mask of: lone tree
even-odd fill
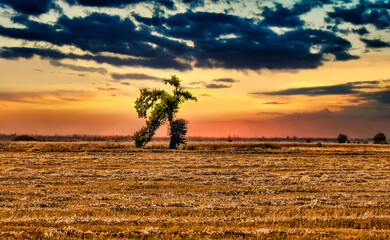
[[[379,133],[375,135],[373,139],[374,144],[386,144],[386,137],[383,133]]]
[[[338,143],[345,143],[349,140],[348,139],[347,135],[343,134],[339,134],[337,140]]]
[[[187,121],[183,119],[175,119],[175,116],[178,111],[180,105],[186,101],[191,100],[197,101],[197,98],[193,96],[191,92],[181,89],[180,80],[175,74],[171,79],[164,80],[164,83],[174,87],[172,94],[162,89],[155,89],[151,90],[145,89],[140,89],[140,94],[135,103],[135,107],[140,118],[148,118],[146,122],[146,126],[142,128],[133,135],[136,147],[141,147],[150,142],[157,129],[167,121],[169,122],[169,134],[171,137],[169,147],[171,149],[176,149],[178,145],[185,142],[185,136],[187,132]],[[149,117],[146,115],[150,109]]]

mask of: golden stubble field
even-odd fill
[[[173,151],[166,150],[167,145],[155,143],[145,149],[136,149],[129,143],[21,143],[1,142],[0,147],[0,239],[82,239],[112,239],[116,238],[147,239],[304,239],[390,239],[390,145],[356,145],[289,143],[190,143],[181,150]]]

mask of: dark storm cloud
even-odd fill
[[[107,69],[103,68],[87,67],[74,65],[72,64],[64,64],[54,60],[51,60],[50,63],[53,66],[66,68],[74,71],[89,72],[96,72],[101,74],[105,74],[108,72]]]
[[[105,52],[117,53],[134,57],[139,57],[148,62],[154,62],[154,67],[159,68],[175,68],[181,70],[190,69],[190,65],[178,62],[176,59],[186,53],[188,47],[183,43],[152,35],[149,31],[142,29],[137,30],[134,24],[131,20],[127,19],[122,20],[119,16],[112,16],[105,14],[94,13],[84,18],[80,17],[71,19],[65,16],[60,17],[54,26],[29,20],[25,16],[20,16],[13,18],[14,22],[25,25],[27,28],[6,28],[0,25],[0,35],[20,39],[35,41],[45,41],[60,46],[67,45],[71,45],[94,54]],[[156,63],[162,63],[161,67]],[[140,59],[134,59],[135,62]]]
[[[190,53],[194,58],[196,67],[205,68],[252,69],[268,68],[269,69],[300,69],[315,68],[323,64],[323,54],[332,54],[340,61],[359,58],[349,54],[348,51],[351,47],[351,43],[331,32],[319,30],[305,29],[298,29],[286,32],[280,35],[274,32],[264,25],[253,20],[225,14],[204,12],[189,12],[177,14],[168,18],[143,18],[138,20],[148,25],[156,31],[166,36],[186,40],[191,40],[195,46]],[[317,54],[310,51],[313,46],[317,46],[320,50]]]
[[[182,0],[183,3],[188,5],[192,8],[200,7],[204,6],[204,0]]]
[[[300,11],[296,11],[295,9],[291,9],[283,7],[283,5],[279,3],[275,3],[275,8],[274,10],[268,7],[264,7],[262,14],[264,18],[263,22],[265,25],[281,27],[298,27],[303,26],[305,22],[298,17],[304,12]]]
[[[125,80],[123,79],[132,80],[156,80],[160,81],[163,79],[152,76],[144,74],[132,73],[122,74],[115,73],[111,74],[111,77],[116,80]]]
[[[336,95],[360,94],[360,89],[373,89],[378,88],[378,84],[380,84],[380,81],[362,81],[360,82],[351,82],[343,84],[327,86],[313,87],[297,88],[293,88],[277,91],[269,92],[265,92],[251,93],[257,95],[281,96],[301,95],[312,96]]]
[[[362,39],[359,39],[365,43],[367,48],[379,48],[390,47],[390,42],[385,42],[378,39],[372,39],[374,40],[366,39],[360,38]]]
[[[181,0],[181,2],[191,7],[192,8],[202,7],[206,5],[205,4],[206,0]],[[229,4],[236,2],[238,2],[241,0],[212,0],[209,2],[214,3],[221,3],[221,2]]]
[[[71,5],[77,5],[95,7],[122,7],[128,5],[136,4],[141,3],[151,3],[158,4],[165,7],[169,9],[174,9],[174,1],[170,0],[64,0],[67,2]]]
[[[351,8],[339,7],[335,8],[333,12],[328,13],[329,17],[337,20],[351,23],[355,25],[359,25],[370,24],[374,25],[378,29],[388,29],[390,26],[390,13],[389,11],[390,7],[390,3],[386,3],[383,1],[368,2],[364,1],[360,1],[360,3]]]
[[[333,3],[335,1],[329,0],[301,0],[296,3],[291,7],[286,7],[279,3],[275,3],[274,8],[267,7],[263,7],[261,15],[264,17],[263,24],[271,26],[292,28],[304,26],[305,22],[299,18],[300,16],[309,12],[314,8],[318,7],[322,7],[324,5]]]
[[[50,9],[55,7],[54,2],[53,0],[1,0],[0,5],[0,7],[8,6],[20,13],[32,15],[39,15],[48,12]]]
[[[371,100],[373,100],[380,103],[386,104],[390,104],[390,90],[384,90],[386,91],[381,91],[365,93],[361,93],[360,95],[365,98]]]
[[[56,59],[54,60],[68,59],[81,60],[94,61],[98,63],[105,63],[116,66],[132,66],[139,67],[162,68],[173,68],[181,70],[187,70],[192,67],[189,65],[180,63],[176,61],[167,61],[163,59],[144,59],[122,58],[106,56],[99,56],[87,54],[83,55],[71,54],[73,53],[67,54],[55,50],[47,49],[41,49],[17,47],[4,47],[0,49],[0,58],[13,59],[24,58],[28,59],[35,56],[39,56],[45,59]]]
[[[64,15],[60,17],[55,24],[47,24],[31,20],[24,15],[13,17],[13,22],[24,25],[24,29],[0,26],[0,35],[11,38],[26,40],[31,42],[42,41],[58,46],[74,46],[89,53],[82,55],[70,54],[48,49],[2,48],[1,56],[9,58],[13,56],[26,57],[37,55],[47,58],[60,59],[83,59],[120,66],[140,66],[165,69],[170,68],[181,70],[190,70],[193,66],[203,68],[250,69],[255,70],[266,68],[273,70],[280,69],[313,69],[322,65],[325,60],[325,55],[334,55],[336,60],[343,61],[359,58],[348,53],[351,48],[351,43],[333,32],[306,28],[295,28],[281,34],[276,33],[270,29],[266,19],[262,21],[221,13],[187,11],[164,17],[155,16],[148,18],[137,15],[132,15],[142,25],[138,26],[130,19],[101,13],[93,13],[85,17],[70,18]],[[297,17],[315,7],[329,2],[327,1],[300,1],[290,9]],[[124,58],[101,56],[106,53],[121,54]],[[113,1],[112,4],[127,3],[138,1]],[[77,0],[78,4],[86,4],[94,2]],[[102,1],[98,4],[106,5],[108,1]],[[76,5],[76,0],[71,3]]]
[[[361,36],[367,34],[369,34],[369,31],[364,27],[362,27],[358,29],[353,29],[352,32],[359,34]]]

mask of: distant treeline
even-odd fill
[[[0,141],[16,141],[18,140],[22,141],[30,139],[30,140],[52,142],[71,142],[84,141],[88,142],[92,141],[128,142],[133,142],[132,135],[116,135],[110,136],[88,135],[81,135],[77,134],[71,135],[42,135],[0,134]],[[193,137],[187,137],[187,141],[224,142],[323,142],[336,143],[338,138],[309,138],[287,137],[274,137],[270,138],[262,137],[258,137],[248,138],[231,136],[225,137],[204,137],[197,136]],[[350,143],[365,143],[372,142],[372,139],[350,139]],[[169,141],[169,137],[154,137],[153,141],[157,142],[162,141]]]

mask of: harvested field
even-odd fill
[[[33,239],[40,238],[69,239],[91,238],[96,239],[119,238],[178,239],[383,239],[390,239],[390,145],[353,144],[277,143],[190,143],[181,150],[173,151],[167,150],[165,144],[155,144],[143,149],[136,149],[129,143],[21,143],[1,142],[0,150],[0,239]]]

